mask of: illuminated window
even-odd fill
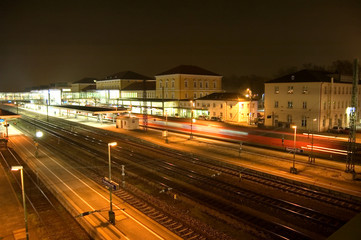
[[[303,93],[304,94],[308,94],[308,87],[307,86],[303,86],[302,94]]]
[[[288,86],[288,94],[293,94],[293,86]]]
[[[188,81],[185,81],[184,84],[185,88],[188,88]]]
[[[293,108],[293,102],[292,101],[288,101],[288,108]]]
[[[275,86],[275,90],[274,88],[275,92],[274,90],[275,94],[279,94],[279,86]]]

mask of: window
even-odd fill
[[[171,83],[171,87],[174,88],[175,86],[175,84],[173,80]]]
[[[168,79],[165,84],[165,87],[168,88]]]
[[[213,88],[216,88],[217,84],[216,86],[216,81],[213,81]]]
[[[200,98],[203,97],[203,93],[200,93]]]
[[[292,101],[288,101],[288,108],[293,108],[293,102]]]
[[[278,108],[279,102],[277,101],[275,101],[274,107],[277,108]]]
[[[287,115],[287,121],[288,123],[292,123],[292,115]]]
[[[229,116],[232,120],[232,113],[230,113]]]
[[[193,81],[193,87],[196,88],[197,86],[197,82],[195,81]]]
[[[322,126],[325,127],[326,125],[326,117],[324,115],[322,122]]]
[[[293,86],[288,86],[288,94],[293,94]]]
[[[220,104],[220,108],[223,108],[223,104]]]
[[[229,107],[231,110],[233,106],[232,105],[231,103],[229,106]]]
[[[307,102],[305,101],[303,101],[303,109],[307,109]]]
[[[193,96],[194,99],[198,98],[197,97],[197,93],[194,93]]]
[[[188,93],[185,93],[185,99],[188,99]]]
[[[164,87],[162,85],[162,81],[160,79],[159,84],[159,88],[160,88]]]
[[[203,88],[203,82],[201,80],[199,83],[199,87],[202,88]]]
[[[184,87],[187,88],[188,88],[188,81],[185,81],[184,83]]]
[[[275,86],[274,92],[275,94],[279,94],[279,86]]]
[[[302,116],[301,126],[304,127],[308,126],[307,125],[307,118],[304,116]]]
[[[303,86],[302,94],[308,94],[308,87],[307,86]]]
[[[208,88],[209,86],[208,85],[208,81],[205,82],[205,87]]]
[[[172,95],[172,99],[176,98],[175,97],[175,95],[173,91],[171,94]]]

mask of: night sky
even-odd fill
[[[20,91],[27,87],[58,82],[73,82],[85,77],[93,77],[100,78],[120,71],[131,70],[147,76],[152,76],[181,64],[196,65],[225,76],[236,75],[255,75],[272,77],[279,69],[309,63],[320,65],[329,65],[336,60],[352,60],[356,57],[361,58],[361,1],[305,0],[272,1],[268,0],[207,1],[195,0],[190,1],[154,0],[142,1],[104,0],[70,1],[62,0],[34,1],[0,0],[0,91]]]

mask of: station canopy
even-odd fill
[[[91,113],[95,115],[99,114],[118,113],[122,113],[127,112],[130,110],[125,108],[119,107],[115,108],[97,107],[91,106],[93,107],[87,106],[68,105],[53,105],[50,107],[57,108],[64,110],[72,110],[87,113]]]

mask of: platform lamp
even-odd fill
[[[110,203],[109,218],[109,222],[114,225],[115,225],[115,213],[113,212],[112,203],[112,188],[110,185],[109,189],[110,193]],[[109,167],[109,182],[111,182],[111,155],[110,148],[114,146],[117,146],[117,142],[110,142],[112,143],[108,143],[108,149]]]
[[[24,187],[23,167],[24,166],[12,166],[11,169],[11,171],[16,171],[20,170],[21,178],[22,197],[23,198],[24,216],[25,223],[26,239],[28,240],[29,238],[28,229],[27,212],[26,203],[26,199]]]
[[[293,165],[290,169],[290,173],[297,174],[297,169],[295,167],[295,161],[296,145],[296,139],[297,127],[298,126],[294,125],[291,127],[294,128],[294,140],[293,155]]]

